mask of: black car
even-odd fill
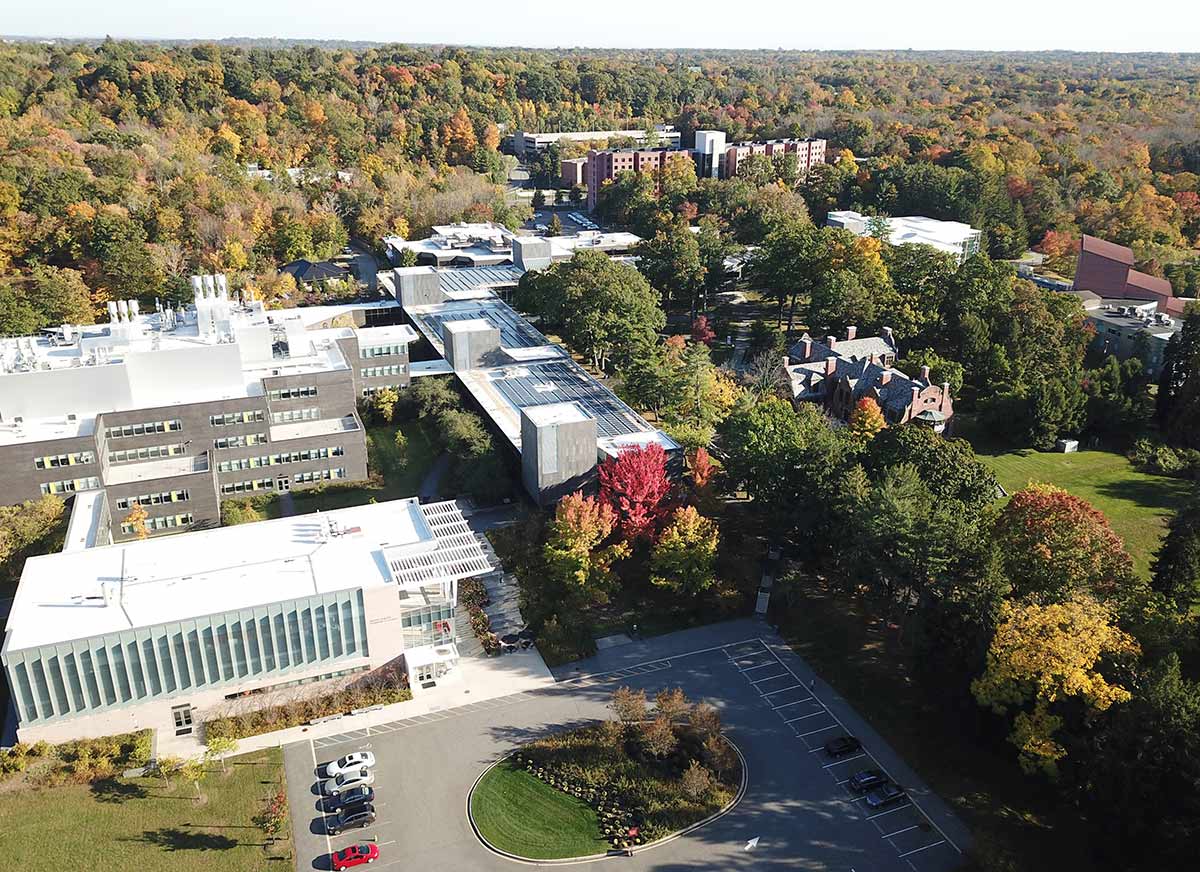
[[[833,757],[841,757],[859,751],[862,746],[860,741],[852,736],[845,735],[835,738],[825,743],[824,749],[827,754]]]
[[[376,813],[373,805],[367,803],[346,808],[334,815],[326,818],[326,834],[333,836],[350,829],[360,829],[372,825],[376,820]]]
[[[323,802],[322,809],[327,813],[332,813],[355,806],[373,802],[374,798],[373,788],[369,786],[360,786],[349,790],[336,796],[326,797]]]
[[[885,773],[877,769],[867,769],[854,774],[848,781],[849,788],[857,793],[862,793],[876,788],[888,783],[889,779]]]
[[[907,797],[905,791],[898,785],[888,782],[870,791],[865,798],[868,806],[874,809],[884,807],[902,801]]]

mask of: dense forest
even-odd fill
[[[273,48],[107,42],[98,45],[11,43],[0,47],[0,330],[9,334],[66,319],[84,321],[109,298],[170,296],[185,292],[184,277],[198,269],[227,271],[256,282],[265,296],[279,293],[276,265],[301,256],[328,256],[352,237],[373,245],[384,233],[417,234],[434,222],[462,218],[514,221],[523,215],[502,196],[508,162],[498,151],[504,132],[676,124],[688,143],[695,128],[721,127],[734,139],[816,134],[830,139],[832,164],[805,180],[803,195],[813,216],[833,206],[961,219],[986,228],[992,256],[1014,256],[1035,245],[1069,276],[1073,241],[1084,231],[1133,246],[1144,269],[1172,278],[1178,294],[1193,293],[1200,279],[1194,246],[1200,231],[1200,58],[1190,56],[1057,54],[688,52],[568,52],[387,46],[355,50],[298,46]],[[249,163],[273,170],[273,181],[248,175]]]

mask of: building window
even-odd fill
[[[274,412],[272,415],[272,423],[277,424],[311,420],[317,420],[320,416],[320,410],[316,408],[307,408]]]
[[[369,346],[360,348],[360,358],[366,358],[403,354],[407,354],[407,345],[395,344],[390,345]]]
[[[307,386],[303,387],[296,387],[271,390],[268,395],[272,401],[277,401],[292,400],[306,398],[312,398],[317,396],[318,390],[316,386]]]
[[[192,713],[190,705],[180,705],[172,708],[172,711],[176,736],[192,735],[193,730],[193,722]]]
[[[115,507],[119,510],[127,510],[135,505],[146,506],[188,501],[190,497],[190,492],[185,489],[118,498],[115,502]]]
[[[223,461],[218,464],[218,472],[227,472],[238,471],[274,465],[327,459],[344,455],[344,448],[340,446],[333,446],[252,457]]]
[[[100,484],[99,477],[91,477],[47,482],[40,485],[43,495],[68,493],[99,488]]]
[[[214,448],[219,449],[239,448],[263,444],[267,443],[267,436],[263,433],[256,434],[246,434],[235,436],[218,438],[213,441]]]
[[[185,449],[183,444],[177,443],[168,445],[144,446],[139,448],[113,451],[108,454],[109,463],[126,463],[173,456],[182,455]]]
[[[394,390],[402,390],[404,386],[397,384],[382,384],[362,388],[362,396],[365,398],[369,398],[379,391],[387,389]]]
[[[210,425],[214,427],[251,423],[258,423],[263,422],[265,418],[264,410],[258,409],[214,415],[210,416]]]
[[[293,482],[297,484],[309,483],[318,481],[345,478],[347,471],[343,468],[330,469],[301,472],[293,475]]]
[[[90,451],[74,452],[76,453],[44,456],[35,458],[35,469],[46,469],[95,463],[95,454]]]
[[[178,419],[166,421],[143,422],[139,423],[116,425],[106,428],[105,433],[107,439],[125,438],[169,432],[177,432],[182,430],[182,422]]]
[[[144,523],[147,531],[157,531],[189,526],[194,522],[193,514],[189,513],[177,515],[147,518]],[[131,524],[121,524],[121,532],[126,535],[131,535],[135,533],[135,526]]]
[[[373,378],[378,377],[403,375],[405,371],[404,365],[391,365],[385,366],[364,367],[360,372],[361,378]]]
[[[221,493],[224,495],[239,493],[248,493],[263,490],[274,490],[274,481],[269,478],[265,479],[260,479],[226,483],[221,485]]]

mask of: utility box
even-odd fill
[[[569,402],[528,407],[521,410],[521,457],[523,482],[527,491],[540,506],[551,505],[567,494],[589,486],[594,478],[597,461],[597,422],[577,404]]]
[[[1056,451],[1062,453],[1074,453],[1078,451],[1078,441],[1073,439],[1059,439],[1056,443]]]

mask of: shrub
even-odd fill
[[[681,788],[685,795],[694,800],[700,800],[706,797],[712,788],[712,776],[708,769],[693,758],[681,779]]]
[[[691,704],[681,689],[677,687],[673,689],[664,689],[655,696],[656,711],[659,716],[665,717],[672,722],[682,720],[689,712]]]
[[[489,603],[489,596],[485,585],[479,578],[471,578],[459,581],[458,594],[458,603],[469,610],[483,607]]]
[[[677,749],[678,742],[670,719],[661,715],[641,725],[640,736],[641,742],[646,751],[656,757],[661,758],[667,757]]]
[[[613,693],[611,705],[619,720],[625,724],[636,724],[645,720],[647,716],[647,706],[645,690],[632,691],[629,687],[620,687]]]
[[[0,775],[12,775],[29,770],[31,783],[52,786],[69,782],[84,783],[109,777],[127,768],[143,765],[148,761],[151,744],[150,730],[133,733],[77,740],[54,746],[42,740],[30,747],[19,743],[6,752],[0,752]],[[34,762],[48,764],[29,769]]]

